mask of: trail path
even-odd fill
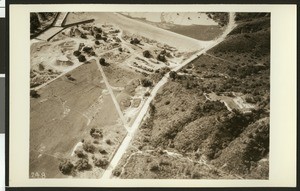
[[[124,116],[117,101],[115,96],[112,90],[112,88],[109,83],[105,74],[102,68],[102,67],[99,62],[99,59],[96,60],[99,71],[100,71],[107,88],[111,96],[116,109],[123,124],[127,131],[129,131],[129,130],[126,124],[127,124]]]

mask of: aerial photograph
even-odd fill
[[[269,179],[270,89],[270,24],[271,14],[266,12],[36,12],[30,12],[30,70],[28,74],[30,78],[30,103],[29,178],[34,179],[221,179]]]

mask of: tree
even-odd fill
[[[147,58],[153,57],[152,56],[149,50],[145,50],[143,53],[143,56]]]
[[[166,62],[167,61],[165,55],[160,53],[157,57],[157,61],[158,60],[162,62]]]
[[[81,158],[85,158],[87,155],[83,153],[85,152],[81,149],[78,149],[74,151],[76,152],[73,153],[75,153],[77,157]]]
[[[40,26],[41,25],[39,20],[38,17],[37,13],[30,13],[30,32],[33,33],[37,30]]]
[[[139,44],[140,42],[141,41],[136,38],[133,39],[131,39],[130,43],[133,44]]]
[[[98,40],[101,40],[102,38],[101,34],[97,33],[99,34],[96,34],[95,38]]]
[[[112,141],[109,139],[107,139],[106,142],[109,146],[110,145],[112,144]]]
[[[96,159],[98,158],[94,159],[94,161],[93,162],[95,166],[100,167],[104,169],[106,169],[109,163],[107,159],[98,159],[100,158]]]
[[[91,56],[95,56],[96,54],[93,50],[90,54]]]
[[[100,153],[105,155],[106,153],[107,155],[107,151],[101,147],[100,146],[99,151]]]
[[[102,37],[102,40],[106,42],[107,41],[107,37],[103,36],[105,37]]]
[[[83,144],[83,150],[90,153],[94,153],[95,149],[96,149],[94,145],[90,142],[86,142],[84,143]]]
[[[73,55],[77,57],[81,54],[81,52],[77,50],[73,52]]]
[[[94,31],[98,33],[102,33],[102,30],[99,26],[99,28],[95,26],[94,29]]]
[[[30,96],[33,98],[39,98],[40,96],[36,90],[30,90]]]
[[[86,60],[85,56],[83,55],[79,55],[78,58],[79,62],[85,62]]]
[[[86,39],[87,39],[87,36],[86,35],[82,33],[80,36],[81,38]]]
[[[149,79],[147,78],[143,78],[141,81],[142,86],[144,87],[148,87],[152,86],[153,82]]]
[[[88,159],[82,158],[78,160],[75,164],[75,168],[80,171],[87,170],[91,168],[91,164],[90,166]]]
[[[41,62],[39,65],[39,70],[42,71],[46,68],[44,66]]]
[[[93,128],[95,127],[91,128],[90,133],[90,135],[94,138],[102,138],[103,137],[103,133],[102,130],[101,130],[97,128]]]
[[[177,75],[178,74],[174,71],[171,71],[169,74],[170,78],[174,79],[172,80],[176,79]]]
[[[97,39],[95,42],[96,45],[100,45],[100,43]]]
[[[106,64],[106,62],[104,58],[100,58],[99,62],[100,62],[101,65],[105,66]]]
[[[62,161],[59,165],[59,170],[64,174],[69,174],[71,173],[74,166],[69,160],[66,160]]]
[[[90,52],[94,49],[91,47],[85,46],[83,49],[84,52],[87,53],[92,53]]]
[[[113,173],[114,176],[119,177],[121,175],[121,171],[119,170],[114,170]]]

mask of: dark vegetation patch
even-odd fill
[[[128,163],[125,167],[125,171],[120,176],[120,170],[115,170],[116,174],[122,178],[131,179],[129,178],[150,179],[211,179],[226,179],[226,178],[230,179],[235,178],[230,175],[216,169],[210,168],[204,164],[196,163],[185,158],[175,156],[171,156],[165,153],[159,148],[154,151],[143,155],[139,154],[136,154],[131,157]],[[140,168],[135,168],[138,166]]]
[[[198,40],[212,40],[217,37],[221,35],[223,31],[221,27],[220,29],[220,26],[213,26],[215,25],[210,26],[198,25],[193,25],[185,26],[175,25],[175,26],[170,28],[169,30],[176,33],[184,35],[189,37],[194,38]]]

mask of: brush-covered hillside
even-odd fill
[[[151,105],[148,116],[144,121],[132,145],[131,150],[127,152],[114,175],[124,178],[180,178],[213,179],[217,178],[224,179],[238,178],[253,179],[268,179],[269,169],[269,128],[270,88],[270,13],[236,13],[236,28],[228,35],[224,41],[207,52],[178,72],[171,72],[169,82],[165,84]]]
[[[52,12],[31,12],[30,15],[30,34],[33,35],[46,28],[50,26],[53,22],[54,21],[57,14],[58,13]]]

